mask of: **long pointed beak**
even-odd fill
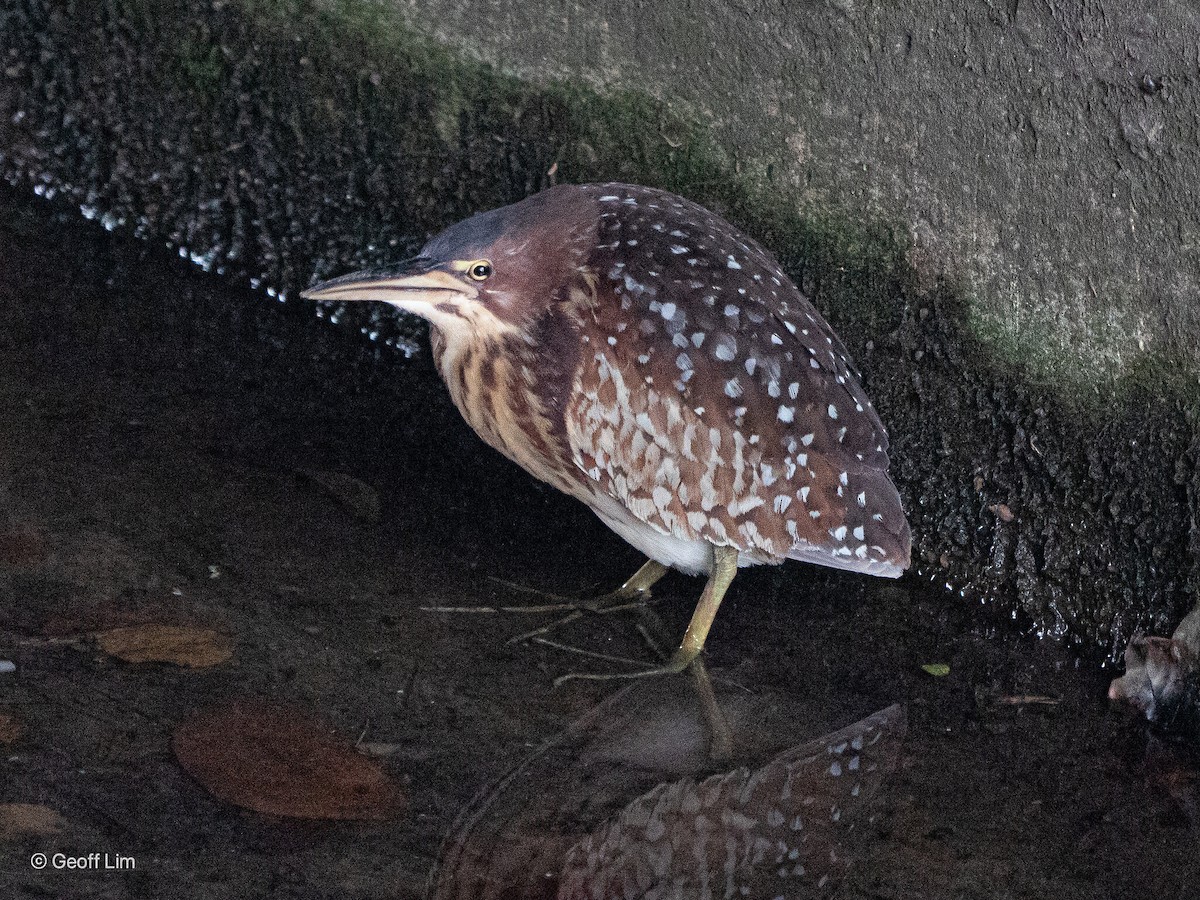
[[[394,266],[357,272],[322,282],[300,293],[302,298],[315,300],[358,301],[381,301],[403,306],[419,303],[438,302],[453,294],[466,292],[464,283],[453,275],[436,267],[436,261],[417,257]]]

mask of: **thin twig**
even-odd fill
[[[90,635],[80,634],[67,637],[33,638],[22,638],[0,642],[0,647],[34,647],[67,646],[82,643]]]
[[[501,612],[500,608],[487,606],[425,606],[419,607],[419,611],[435,613],[448,613],[461,614],[468,613],[497,614]]]
[[[582,617],[583,613],[577,609],[566,616],[538,628],[517,635],[506,640],[506,644],[522,643],[547,634],[552,631],[564,626]]]
[[[513,582],[493,576],[487,576],[488,580],[501,585],[517,592],[531,594],[556,600],[561,602],[571,599],[560,594],[556,594]]]
[[[1006,705],[1058,705],[1061,701],[1060,699],[1048,696],[1038,695],[1013,695],[1009,696],[1000,697],[997,702]]]
[[[628,665],[646,666],[646,662],[584,649],[565,644],[542,637],[534,637],[531,641],[555,649],[605,661]]]

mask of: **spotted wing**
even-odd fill
[[[896,576],[909,564],[910,536],[899,498],[888,474],[887,433],[858,382],[847,353],[820,315],[765,251],[705,209],[665,193],[620,185],[597,186],[600,213],[599,244],[590,261],[596,277],[596,299],[584,324],[585,345],[565,423],[575,462],[601,492],[621,503],[633,516],[668,535],[733,547],[759,561],[777,562],[790,557],[839,568]]]

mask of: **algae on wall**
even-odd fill
[[[94,4],[0,0],[0,49],[6,64],[0,87],[0,151],[9,174],[71,195],[79,204],[179,248],[209,268],[255,277],[287,295],[319,276],[403,256],[432,231],[475,211],[517,199],[554,181],[626,180],[667,187],[714,207],[771,248],[836,327],[858,359],[893,438],[893,466],[914,528],[919,575],[998,604],[1044,632],[1064,634],[1108,652],[1120,648],[1133,630],[1165,631],[1190,605],[1197,582],[1198,445],[1191,363],[1186,354],[1146,353],[1122,379],[1081,393],[1033,377],[1046,371],[989,332],[977,295],[963,295],[963,281],[939,280],[909,218],[885,218],[829,188],[809,194],[782,157],[752,154],[700,97],[692,104],[668,103],[641,90],[596,87],[596,79],[518,77],[404,25],[388,3],[126,0]],[[366,310],[334,310],[329,314],[387,344],[420,347],[414,323]],[[922,128],[946,124],[946,111],[931,107]],[[791,62],[799,84],[813,63],[798,57]],[[804,578],[792,567],[778,577]]]

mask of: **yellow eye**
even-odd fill
[[[486,260],[481,260],[471,264],[467,270],[470,278],[477,281],[483,281],[490,277],[493,271],[493,268],[490,262]]]

